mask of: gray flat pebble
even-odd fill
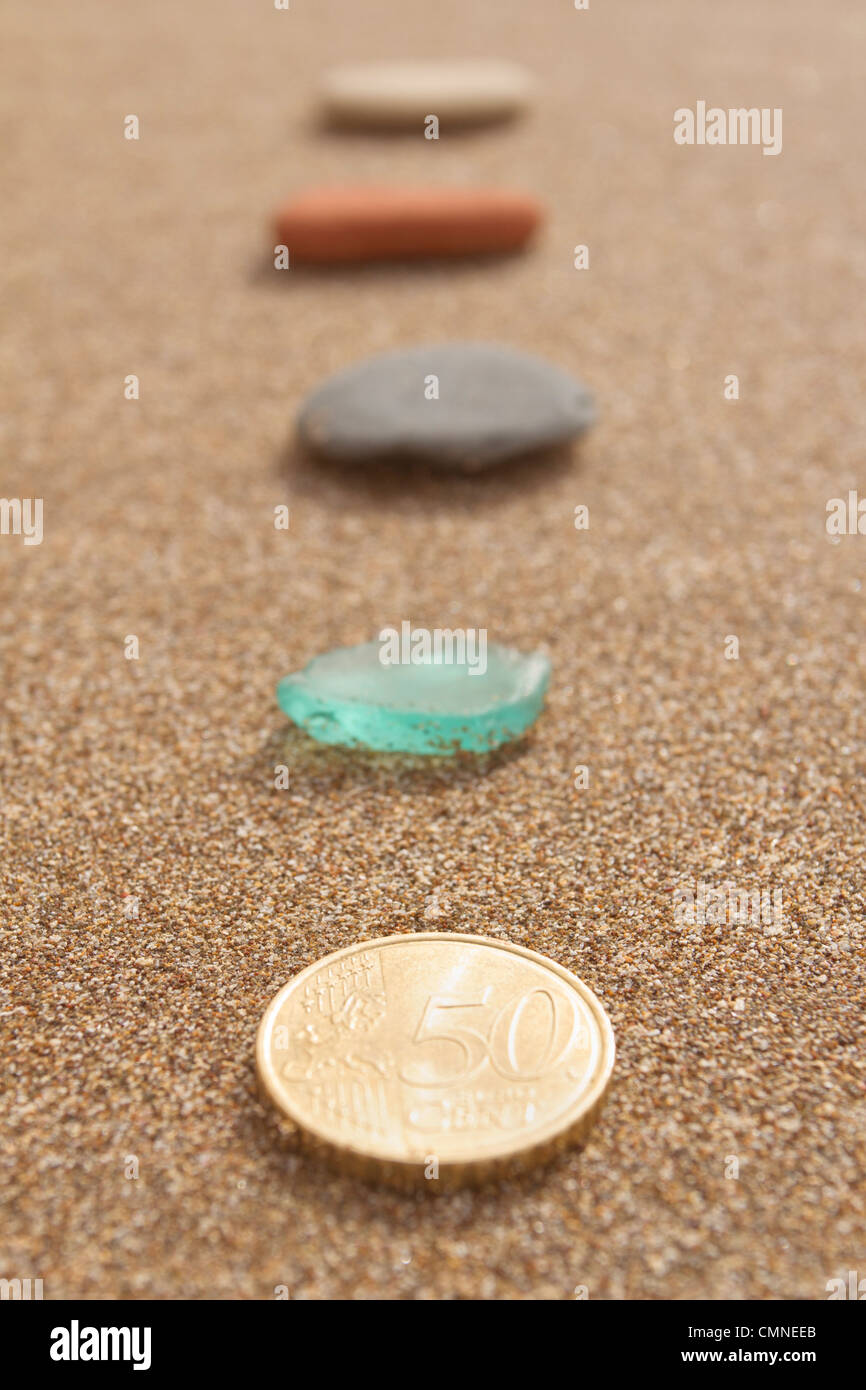
[[[302,405],[298,421],[298,438],[308,450],[337,462],[362,464],[382,460],[417,460],[447,468],[473,472],[569,441],[595,421],[594,401],[586,387],[565,372],[536,357],[509,348],[477,343],[453,343],[412,348],[377,356],[338,373],[313,392]]]

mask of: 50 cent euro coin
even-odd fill
[[[306,1143],[347,1172],[408,1187],[444,1187],[505,1177],[548,1158],[568,1143],[583,1142],[600,1108],[614,1065],[614,1036],[605,1010],[588,986],[564,967],[526,948],[483,936],[430,932],[384,937],[346,947],[305,968],[279,991],[265,1012],[257,1038],[257,1066],[261,1090],[299,1131]]]

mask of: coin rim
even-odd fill
[[[410,945],[417,942],[439,941],[478,944],[518,955],[553,971],[575,988],[595,1017],[601,1032],[600,1069],[593,1086],[571,1108],[567,1108],[545,1127],[533,1132],[529,1141],[516,1139],[501,1149],[474,1156],[470,1154],[439,1160],[440,1171],[445,1173],[479,1165],[485,1167],[527,1158],[536,1149],[547,1151],[555,1142],[594,1119],[610,1081],[615,1062],[615,1040],[611,1022],[601,1002],[588,985],[563,965],[527,947],[508,941],[476,934],[431,931],[402,933],[359,940],[317,959],[288,980],[270,1001],[260,1022],[256,1040],[256,1065],[259,1083],[274,1106],[304,1134],[337,1159],[349,1156],[364,1163],[415,1173],[424,1169],[424,1159],[400,1157],[379,1149],[362,1147],[352,1142],[342,1143],[314,1128],[293,1110],[290,1103],[276,1090],[276,1069],[267,1056],[266,1048],[275,1019],[287,995],[298,987],[306,976],[314,974],[325,964],[365,948],[379,948],[391,943]]]

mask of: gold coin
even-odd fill
[[[257,1068],[262,1089],[312,1146],[347,1171],[408,1186],[439,1187],[510,1175],[585,1137],[600,1108],[614,1064],[614,1037],[608,1017],[592,990],[562,966],[520,946],[480,936],[430,932],[381,938],[346,947],[308,966],[281,989],[266,1010],[257,1038]]]

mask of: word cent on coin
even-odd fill
[[[297,1126],[306,1142],[344,1170],[409,1186],[447,1186],[506,1176],[545,1159],[568,1143],[584,1140],[599,1110],[614,1064],[614,1039],[608,1016],[591,990],[567,969],[523,947],[481,936],[431,932],[385,937],[344,948],[308,967],[282,988],[266,1010],[257,1039],[257,1069],[264,1094]]]

